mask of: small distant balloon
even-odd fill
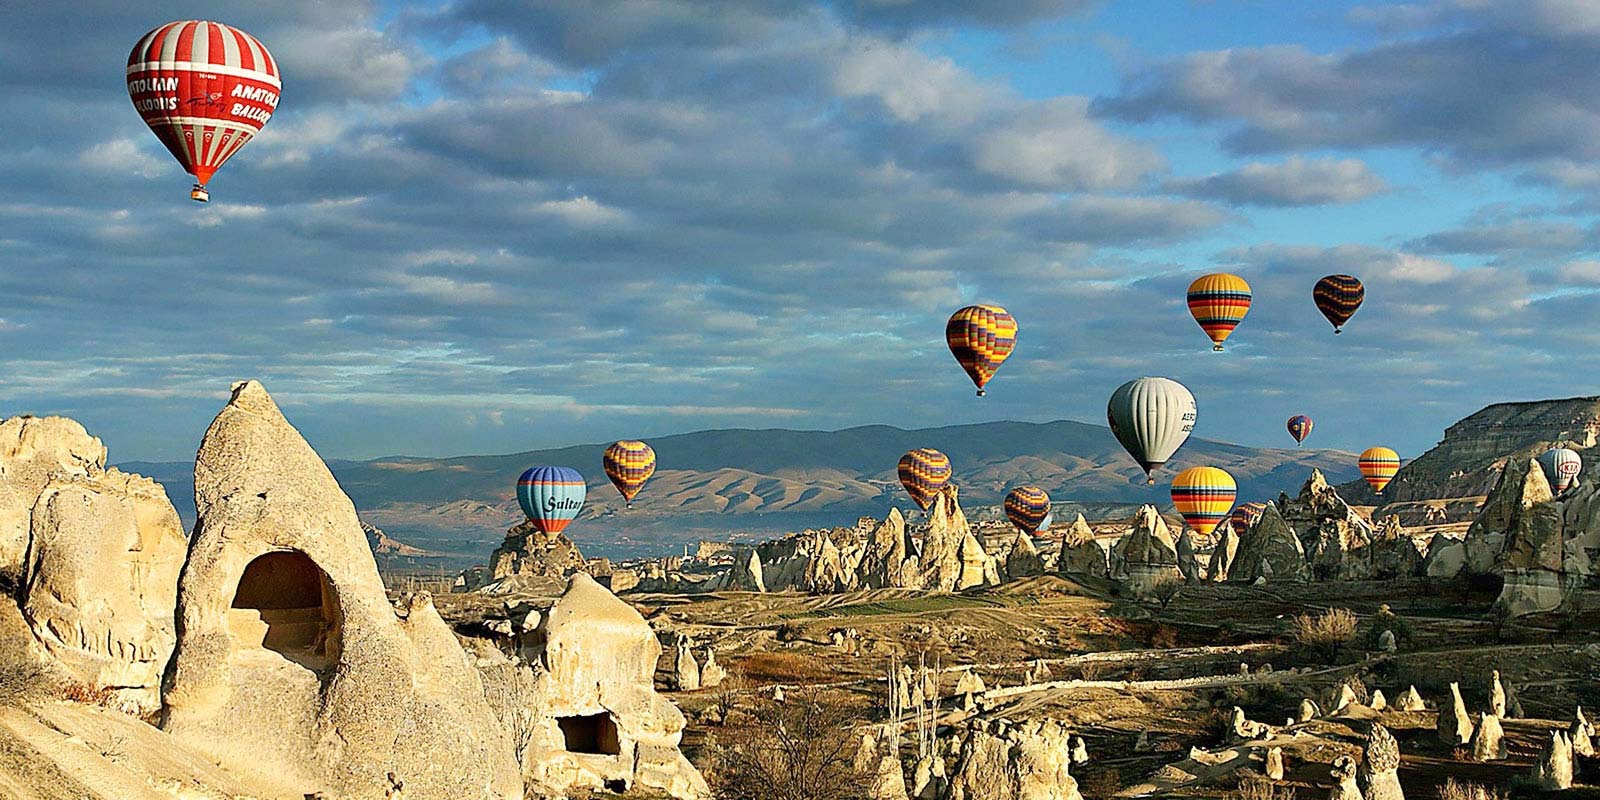
[[[1364,286],[1358,278],[1344,274],[1336,274],[1323,277],[1316,283],[1313,293],[1316,306],[1334,327],[1336,333],[1342,333],[1342,328],[1361,306],[1365,295]]]
[[[1171,496],[1176,508],[1190,528],[1203,536],[1208,536],[1218,524],[1228,517],[1237,495],[1237,485],[1232,476],[1224,470],[1209,465],[1188,468],[1177,475],[1171,484]]]
[[[1244,318],[1251,306],[1252,294],[1248,283],[1236,275],[1224,273],[1215,273],[1202,276],[1191,283],[1187,293],[1187,303],[1192,316],[1212,341],[1214,351],[1222,351],[1224,342]]]
[[[1378,446],[1367,449],[1359,457],[1359,467],[1363,476],[1376,493],[1381,494],[1400,468],[1401,460],[1397,453],[1390,448]]]
[[[1242,536],[1249,527],[1259,521],[1268,504],[1261,502],[1250,502],[1238,506],[1230,516],[1230,526],[1236,535]]]
[[[537,530],[546,533],[559,533],[576,517],[583,505],[586,495],[585,479],[576,469],[560,466],[535,466],[522,473],[517,482],[517,498],[524,513]]]
[[[1577,452],[1569,448],[1551,448],[1539,456],[1539,463],[1552,489],[1558,494],[1562,493],[1578,485],[1578,478],[1582,469],[1582,458]]]
[[[1143,377],[1124,384],[1113,393],[1108,404],[1108,422],[1117,439],[1146,473],[1148,483],[1154,484],[1153,472],[1169,460],[1190,435],[1196,422],[1197,408],[1193,395],[1181,384],[1170,379],[1158,377]]]
[[[908,452],[899,460],[898,475],[907,493],[922,511],[926,511],[934,498],[948,483],[952,472],[950,460],[943,452],[930,448],[920,448]]]
[[[992,305],[974,305],[959,309],[947,322],[946,336],[949,349],[977,388],[977,396],[984,396],[986,392],[984,387],[1013,350],[1018,330],[1017,322],[1004,308]]]
[[[1298,444],[1302,443],[1311,432],[1313,427],[1313,420],[1309,417],[1305,415],[1297,415],[1288,419],[1287,424],[1287,429],[1289,433],[1295,440]]]
[[[190,20],[166,23],[143,35],[129,55],[126,71],[127,88],[132,104],[152,131],[195,181],[190,198],[202,202],[209,200],[207,185],[216,171],[262,129],[278,106],[281,88],[278,64],[258,39],[240,30],[218,22]]]
[[[1045,524],[1050,515],[1050,499],[1048,494],[1039,487],[1028,485],[1015,488],[1008,493],[1004,501],[1004,509],[1009,520],[1024,534],[1033,535]]]
[[[629,509],[633,500],[656,469],[656,456],[652,448],[644,442],[633,440],[621,440],[607,447],[603,456],[603,470],[625,500]]]

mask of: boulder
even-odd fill
[[[283,416],[259,382],[236,383],[230,400],[202,439],[195,466],[198,520],[179,585],[177,643],[164,686],[162,727],[187,746],[275,785],[359,800],[383,796],[385,773],[395,772],[415,797],[520,798],[523,786],[511,741],[488,707],[478,672],[425,594],[412,595],[391,606],[354,509],[321,459]]]
[[[1382,711],[1387,709],[1388,705],[1387,700],[1381,689],[1374,689],[1371,694],[1368,704],[1371,709],[1375,711]]]
[[[1394,704],[1395,711],[1414,712],[1426,710],[1425,704],[1419,693],[1413,685],[1400,695]]]
[[[1302,698],[1298,709],[1297,722],[1307,722],[1321,716],[1321,711],[1316,702],[1308,698]]]
[[[112,469],[85,476],[59,471],[43,486],[31,515],[31,533],[22,586],[22,611],[35,636],[49,654],[79,683],[112,692],[121,709],[138,714],[159,710],[161,679],[175,644],[174,611],[187,542],[177,514],[161,486],[150,479]]]
[[[68,418],[20,416],[0,421],[0,575],[15,579],[21,576],[30,536],[32,510],[52,476],[59,475],[87,478],[104,474],[107,450],[101,440],[88,434],[81,424]]]
[[[1253,583],[1261,579],[1276,581],[1299,581],[1308,578],[1308,567],[1300,540],[1281,515],[1276,505],[1268,502],[1259,518],[1252,523],[1241,536],[1239,547],[1229,573],[1229,580],[1234,582]]]

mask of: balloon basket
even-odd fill
[[[1213,348],[1213,352],[1224,352],[1224,347],[1220,344],[1216,344]]]
[[[199,184],[195,184],[192,188],[190,194],[191,199],[195,201],[204,203],[209,201],[209,194],[206,188]]]
[[[1336,327],[1334,331],[1336,335],[1341,334],[1342,334],[1342,328],[1338,327]]]
[[[975,396],[982,397],[986,396],[986,391],[982,389],[978,389]]]

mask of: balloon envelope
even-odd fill
[[[1268,504],[1260,502],[1250,502],[1238,506],[1230,516],[1230,524],[1234,533],[1238,535],[1243,535],[1250,525],[1254,524],[1260,519]]]
[[[1207,466],[1198,466],[1184,470],[1172,481],[1171,494],[1175,506],[1190,528],[1203,535],[1209,535],[1221,521],[1227,518],[1237,495],[1237,484],[1230,474],[1218,468]]]
[[[1192,431],[1197,417],[1197,408],[1192,394],[1181,384],[1168,378],[1144,377],[1124,384],[1113,393],[1108,404],[1108,422],[1117,439],[1144,470],[1148,476],[1167,461],[1186,440]]]
[[[1578,477],[1582,469],[1582,458],[1576,451],[1568,448],[1551,448],[1539,456],[1539,462],[1552,489],[1558,494],[1578,485]]]
[[[899,478],[907,493],[922,510],[926,511],[934,498],[948,483],[951,473],[951,465],[947,456],[938,450],[927,448],[920,448],[907,452],[900,460],[898,466]]]
[[[1316,306],[1335,328],[1335,332],[1341,332],[1343,326],[1358,310],[1364,299],[1364,286],[1358,278],[1344,274],[1336,274],[1323,277],[1315,285],[1313,294]]]
[[[130,52],[126,72],[127,89],[134,106],[151,130],[196,181],[199,194],[215,172],[262,129],[278,105],[281,85],[277,63],[259,40],[245,32],[217,22],[188,20],[163,24],[144,35]]]
[[[1223,351],[1223,343],[1244,318],[1251,305],[1252,295],[1249,285],[1240,277],[1225,273],[1215,273],[1202,276],[1191,283],[1187,293],[1187,304],[1192,315],[1212,341],[1216,351]]]
[[[605,449],[603,457],[603,468],[608,477],[631,507],[631,502],[656,469],[656,457],[651,447],[642,441],[624,440],[614,443]]]
[[[535,466],[522,473],[517,482],[517,498],[524,513],[537,530],[547,533],[561,532],[581,509],[586,496],[585,480],[579,472],[569,467],[553,466]]]
[[[1359,467],[1365,479],[1376,493],[1381,494],[1399,469],[1401,461],[1398,455],[1394,450],[1384,447],[1373,447],[1364,451],[1359,458]]]
[[[1297,443],[1302,443],[1312,430],[1313,426],[1313,422],[1310,417],[1303,415],[1297,415],[1288,419],[1287,424],[1287,430]]]
[[[1004,508],[1008,518],[1022,533],[1031,535],[1037,532],[1050,514],[1050,499],[1048,494],[1038,487],[1029,485],[1016,488],[1007,494],[1004,501]]]
[[[960,309],[949,319],[946,330],[947,344],[955,358],[977,387],[979,397],[985,394],[984,387],[1014,348],[1018,329],[1015,319],[1001,307],[990,305],[975,305]]]

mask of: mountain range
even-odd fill
[[[1105,426],[1065,420],[1043,423],[1007,421],[913,430],[878,424],[830,432],[771,429],[706,430],[651,439],[659,468],[629,511],[600,469],[603,443],[507,454],[435,458],[399,456],[360,461],[332,460],[328,464],[365,519],[405,541],[448,552],[492,544],[521,517],[514,496],[515,479],[528,465],[570,465],[587,476],[589,497],[581,516],[567,531],[579,543],[620,554],[699,537],[726,538],[730,533],[785,530],[843,524],[863,515],[882,515],[892,506],[915,509],[899,485],[895,466],[904,451],[931,446],[950,456],[964,505],[998,504],[1011,487],[1031,483],[1045,489],[1057,501],[1169,504],[1167,485],[1177,470],[1206,463],[1228,470],[1239,483],[1241,502],[1295,491],[1315,467],[1336,482],[1358,477],[1353,454],[1330,450],[1253,448],[1196,438],[1189,440],[1151,486]],[[185,520],[192,520],[192,464],[181,462],[128,462],[119,466],[162,481]]]

